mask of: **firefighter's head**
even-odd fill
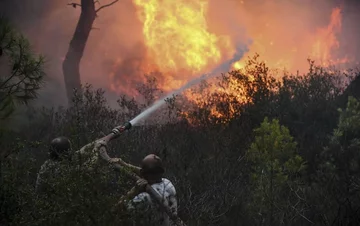
[[[58,137],[54,139],[53,139],[50,144],[49,151],[50,158],[53,160],[57,160],[68,159],[70,156],[71,148],[71,144],[70,140],[66,137]]]
[[[165,170],[163,166],[161,158],[158,156],[153,154],[149,154],[151,155],[148,155],[142,160],[141,165],[141,174],[144,179],[148,180],[149,183],[154,183],[161,182]]]

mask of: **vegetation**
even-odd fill
[[[215,93],[208,93],[206,88],[215,84],[205,83],[193,90],[194,94],[201,94],[201,102],[178,96],[167,100],[167,106],[151,124],[135,127],[110,144],[109,154],[137,164],[145,154],[154,153],[162,156],[167,168],[166,176],[175,184],[178,193],[180,217],[189,225],[360,225],[360,101],[349,91],[343,92],[347,85],[343,83],[345,77],[340,73],[334,73],[318,67],[310,61],[310,70],[306,75],[286,76],[280,81],[276,80],[273,74],[258,57],[253,57],[244,70],[229,72],[217,81],[222,88]],[[29,123],[16,132],[8,131],[1,136],[0,181],[0,225],[129,225],[133,218],[125,211],[110,212],[117,201],[134,183],[122,173],[115,172],[106,165],[99,164],[94,171],[85,171],[72,161],[64,162],[47,192],[36,194],[34,190],[37,173],[41,165],[47,158],[47,145],[52,138],[62,135],[68,136],[73,141],[74,151],[112,129],[116,125],[131,119],[153,102],[160,92],[153,78],[138,89],[146,101],[146,105],[121,96],[118,109],[110,108],[101,90],[94,90],[90,85],[84,86],[80,92],[74,94],[73,103],[69,108],[49,109],[30,109],[27,115]],[[13,77],[30,79],[28,84],[37,84],[43,72],[30,66],[43,61],[21,51],[26,63],[20,63]],[[19,57],[19,53],[13,55],[1,45],[4,54]],[[12,94],[11,99],[18,98],[22,99],[23,95]],[[25,93],[35,99],[35,93]],[[37,72],[29,76],[28,71]],[[347,106],[341,101],[346,98]],[[231,89],[237,92],[224,92]],[[39,88],[38,84],[29,86]],[[219,113],[216,117],[212,112]]]
[[[42,56],[38,56],[32,53],[29,43],[25,37],[15,31],[10,23],[4,18],[0,16],[0,66],[1,70],[0,77],[0,125],[14,112],[16,103],[27,104],[29,100],[31,100],[37,97],[37,92],[41,87],[45,74],[43,70],[44,63],[44,59]]]

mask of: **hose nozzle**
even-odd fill
[[[126,130],[129,130],[132,126],[133,125],[129,122],[126,122],[124,125],[116,127],[112,130],[112,133],[116,134],[114,135],[119,135]]]
[[[124,125],[125,130],[127,130],[131,129],[132,125],[130,122],[126,122]]]

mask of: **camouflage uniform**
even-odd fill
[[[142,190],[142,186],[149,184],[159,195],[162,199],[163,204],[168,207],[169,207],[173,214],[177,216],[177,206],[176,191],[174,185],[167,179],[162,177],[165,171],[161,158],[153,154],[148,155],[142,160],[140,168],[127,163],[120,159],[116,161],[123,166],[129,168],[142,178],[137,181],[137,185],[121,200],[128,200],[126,207],[133,215],[137,225],[147,225],[166,226],[175,225],[170,219],[170,217],[157,204],[153,202],[152,197],[146,192],[137,192]]]
[[[69,159],[57,159],[59,160],[50,159],[46,160],[44,164],[41,167],[38,174],[36,182],[36,191],[38,192],[42,191],[46,188],[52,190],[53,190],[50,181],[54,179],[61,177],[65,171],[65,167],[70,167],[70,166],[74,167],[73,170],[78,169],[89,171],[92,171],[98,163],[99,159],[98,150],[100,146],[95,141],[86,145],[79,150],[75,152],[71,159],[72,164],[64,164],[65,162],[69,163]]]
[[[83,167],[89,170],[92,169],[99,164],[100,159],[99,156],[99,148],[101,147],[98,143],[94,142],[93,142],[86,145],[79,150],[75,152],[74,156],[74,160],[78,166]]]
[[[96,183],[97,188],[101,187],[102,192],[107,192],[111,193],[117,190],[119,177],[119,174],[115,173],[114,172],[113,168],[109,167],[108,163],[100,157],[99,153],[102,146],[107,146],[101,141],[96,141],[86,145],[79,150],[75,152],[73,159],[75,165],[75,169],[84,176],[88,177],[93,183]]]
[[[35,188],[37,192],[42,191],[46,188],[51,190],[53,189],[49,180],[58,178],[61,171],[60,169],[61,163],[70,159],[71,143],[69,139],[65,137],[57,137],[50,142],[49,153],[50,158],[42,165],[37,177],[36,184]]]
[[[60,171],[60,161],[57,161],[49,159],[44,162],[44,163],[41,167],[37,176],[36,185],[35,190],[36,188],[36,192],[44,192],[46,189],[47,191],[49,190],[52,192],[53,189],[50,182],[49,184],[49,180],[59,177]]]
[[[127,206],[130,211],[135,215],[137,219],[141,219],[141,223],[137,222],[137,225],[149,225],[151,221],[151,225],[164,226],[170,226],[175,225],[171,221],[168,215],[164,212],[155,204],[153,202],[149,194],[143,191],[130,201]],[[177,206],[176,191],[174,186],[167,178],[163,178],[161,182],[150,185],[156,191],[157,191],[162,198],[163,203],[170,208],[173,213],[177,215]]]

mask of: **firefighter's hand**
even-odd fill
[[[126,162],[121,158],[112,158],[108,161],[111,163],[117,163],[123,166],[127,166]]]
[[[112,158],[108,161],[111,163],[118,163],[122,162],[122,159],[120,158]]]
[[[137,179],[136,185],[135,187],[138,193],[141,193],[146,191],[146,187],[148,184],[148,182],[144,179],[139,179],[138,181]]]

